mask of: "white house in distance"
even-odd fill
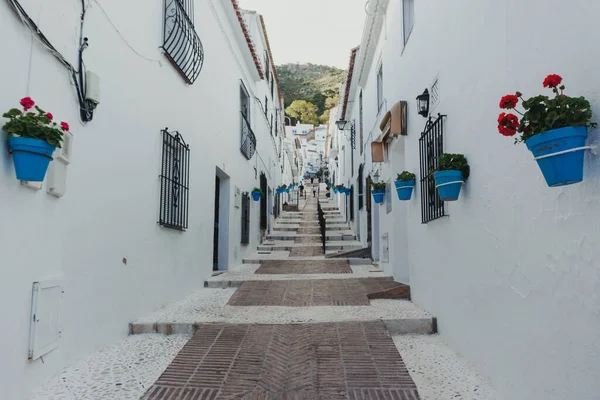
[[[128,323],[140,315],[177,300],[198,289],[214,269],[225,269],[241,263],[242,258],[254,250],[270,227],[276,205],[273,188],[294,178],[290,155],[297,156],[297,148],[284,149],[283,107],[264,23],[258,14],[240,10],[235,0],[147,2],[143,1],[88,3],[81,32],[82,9],[76,4],[51,6],[31,0],[0,2],[0,51],[6,61],[0,64],[0,111],[16,107],[26,95],[59,120],[70,121],[72,137],[62,151],[57,151],[43,184],[17,181],[4,132],[0,133],[0,204],[5,211],[0,228],[0,245],[4,277],[0,284],[0,313],[4,327],[0,352],[0,383],[3,399],[24,399],[30,390],[71,362],[128,335]],[[256,203],[248,196],[254,187],[261,187],[266,196]]]
[[[600,377],[600,280],[598,272],[600,267],[600,159],[591,153],[586,154],[583,183],[557,188],[548,187],[527,147],[499,135],[497,125],[499,97],[519,90],[529,97],[543,93],[542,82],[546,75],[557,73],[564,78],[569,96],[584,96],[593,103],[594,120],[600,123],[600,58],[593,55],[588,44],[600,41],[600,32],[594,26],[600,15],[600,5],[586,0],[533,2],[376,0],[370,1],[360,49],[353,49],[349,71],[337,118],[349,124],[339,139],[335,182],[353,188],[352,223],[365,247],[372,246],[373,257],[399,281],[410,283],[412,300],[437,317],[439,333],[452,347],[471,361],[508,400],[597,399]],[[436,202],[428,179],[427,160],[442,153],[426,150],[437,145],[444,152],[465,154],[472,170],[457,202]],[[418,180],[410,201],[399,201],[394,190],[395,175],[405,170],[415,173]],[[367,181],[387,182],[386,198],[382,205],[374,204]],[[416,96],[429,92],[429,112],[424,117],[418,114]],[[405,129],[406,136],[386,133],[387,118]],[[589,142],[597,142],[598,130],[590,130]],[[338,195],[341,204],[348,200]]]

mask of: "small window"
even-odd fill
[[[360,139],[359,143],[360,145],[360,155],[364,154],[363,153],[363,141],[364,127],[364,123],[363,116],[364,118],[363,103],[363,94],[362,89],[359,96],[359,123]]]
[[[250,199],[249,194],[246,192],[242,194],[241,215],[241,245],[248,245],[250,236]]]
[[[240,87],[240,106],[241,116],[240,134],[241,142],[240,149],[243,155],[249,160],[253,157],[256,149],[256,138],[251,128],[250,115],[250,97],[243,84]]]
[[[275,79],[274,81],[273,73],[271,73],[271,96],[274,100],[275,98],[275,90],[274,92],[275,84]]]
[[[274,127],[273,121],[274,123],[273,118],[273,114],[271,114],[270,125],[270,133],[273,134],[273,125]]]
[[[268,83],[269,81],[269,76],[270,64],[270,60],[268,54],[268,53],[265,49],[264,55],[265,53],[265,78]]]
[[[167,228],[183,230],[187,229],[188,225],[189,175],[189,147],[178,132],[170,133],[166,129],[162,131],[162,164],[160,178],[161,185],[160,192],[160,207],[159,224]]]
[[[404,44],[406,44],[409,38],[411,33],[414,26],[415,21],[414,0],[403,0],[403,36]]]
[[[378,111],[380,111],[383,105],[383,65],[380,65],[377,75],[377,99]]]

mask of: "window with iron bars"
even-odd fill
[[[168,228],[184,230],[188,228],[189,183],[189,155],[190,151],[189,147],[178,132],[169,133],[167,127],[162,132],[162,164],[160,178],[160,201],[159,224]]]
[[[440,156],[443,154],[443,132],[445,115],[438,114],[437,120],[430,117],[422,134],[419,140],[421,187],[421,201],[422,223],[426,223],[445,216],[444,202],[440,199],[435,186],[434,172],[438,165]]]
[[[241,245],[248,245],[250,241],[250,198],[249,193],[246,192],[242,194],[241,215]]]
[[[187,83],[193,84],[199,75],[203,65],[204,59],[203,45],[195,30],[194,23],[194,0],[165,0],[163,49],[166,57]]]

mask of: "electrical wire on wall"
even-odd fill
[[[85,66],[83,60],[83,52],[88,46],[88,39],[83,36],[83,29],[86,11],[84,0],[81,0],[82,10],[80,21],[80,33],[78,53],[78,70],[54,47],[21,5],[18,0],[6,0],[16,13],[25,26],[30,30],[34,38],[44,46],[68,71],[73,84],[76,88],[77,98],[79,104],[80,118],[83,123],[87,123],[93,119],[93,112],[96,107],[97,103],[86,98]]]

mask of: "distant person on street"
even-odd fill
[[[312,176],[311,178],[310,181],[311,179],[311,184],[315,183],[314,182],[314,178]]]
[[[304,189],[303,183],[302,185],[301,183],[299,187],[300,193],[301,197],[302,196]]]
[[[316,197],[316,189],[313,188],[313,197]]]

